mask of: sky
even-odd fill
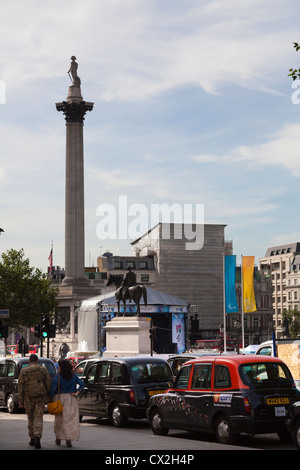
[[[300,84],[288,77],[289,69],[300,67],[300,52],[295,51],[292,43],[300,41],[300,6],[296,0],[52,0],[45,2],[37,0],[0,0],[0,226],[4,231],[0,238],[0,254],[10,249],[23,249],[32,266],[46,272],[52,244],[54,264],[64,268],[65,124],[63,114],[57,112],[55,104],[66,99],[71,82],[68,73],[71,55],[76,55],[83,99],[94,103],[94,109],[86,115],[84,124],[85,192],[85,266],[96,265],[98,256],[107,251],[117,255],[131,255],[131,230],[126,237],[99,234],[99,223],[104,220],[100,210],[105,207],[113,207],[117,218],[121,212],[120,200],[127,200],[127,213],[121,215],[128,224],[141,220],[137,208],[149,215],[155,204],[188,206],[195,212],[197,207],[204,207],[204,223],[225,224],[225,239],[233,241],[233,254],[255,257],[256,265],[268,247],[300,241],[299,195],[300,177]]]

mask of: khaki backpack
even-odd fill
[[[28,366],[24,371],[24,389],[25,397],[30,399],[33,398],[43,398],[46,394],[45,384],[45,380],[42,368],[38,364],[33,366]]]

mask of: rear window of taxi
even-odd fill
[[[291,374],[288,368],[285,364],[281,363],[263,362],[259,362],[257,363],[247,363],[239,365],[239,370],[242,381],[251,388],[259,388],[263,387],[272,389],[276,385],[278,388],[287,386],[292,387],[294,382]]]
[[[46,368],[51,378],[55,375],[56,375],[56,370],[54,365],[52,362],[44,361],[41,359],[39,359],[38,362],[39,365]],[[29,366],[29,359],[28,362],[23,362],[21,365],[21,369],[23,369]]]
[[[171,369],[167,363],[148,363],[140,363],[129,366],[130,374],[134,383],[139,384],[150,382],[172,381]]]

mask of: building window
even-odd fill
[[[148,268],[147,261],[140,261],[139,264],[140,269],[146,269]]]
[[[127,261],[126,264],[126,269],[130,268],[129,267],[133,269],[135,268],[135,266],[134,261]]]
[[[147,274],[142,274],[141,277],[141,282],[144,283],[149,282],[149,275]]]

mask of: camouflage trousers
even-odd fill
[[[28,433],[31,438],[37,437],[42,438],[43,423],[43,419],[45,404],[44,400],[42,401],[31,401],[25,400],[25,409],[28,419]]]

